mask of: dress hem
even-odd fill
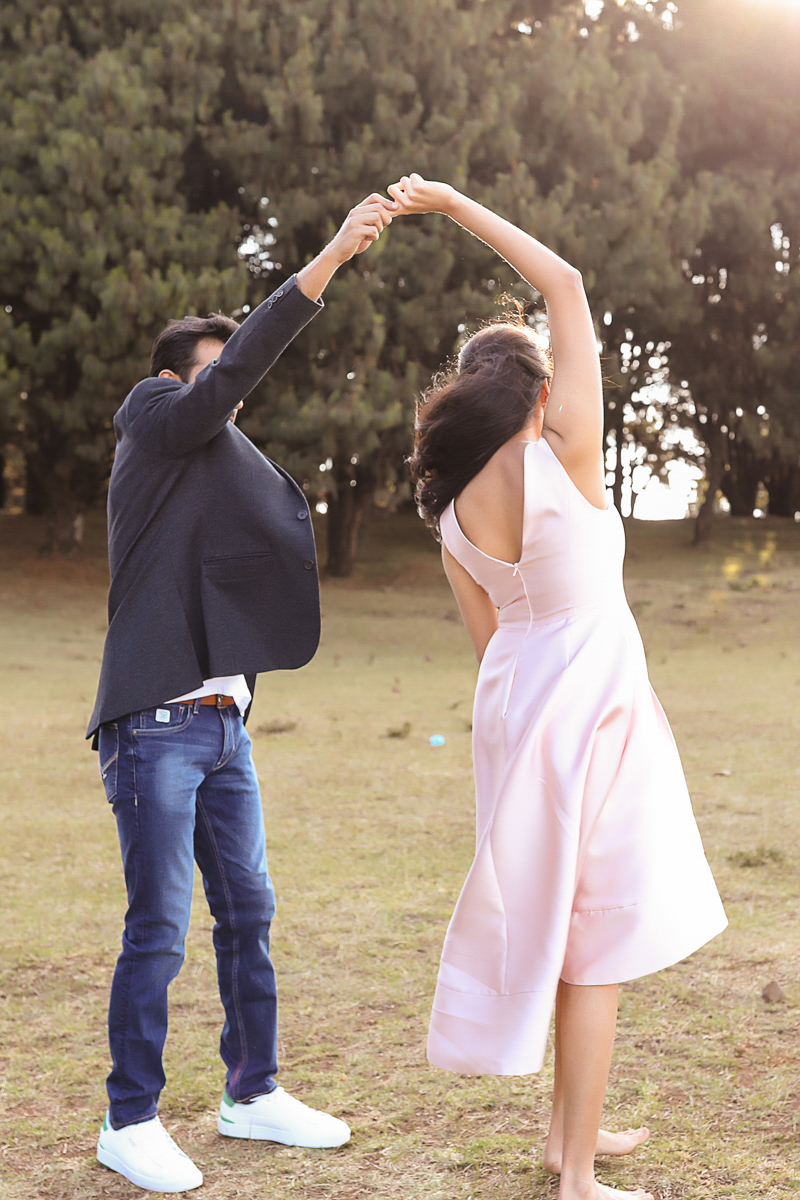
[[[557,980],[553,986],[537,990],[494,994],[458,991],[438,982],[434,999],[428,1036],[427,1057],[432,1066],[459,1074],[476,1075],[521,1075],[536,1074],[542,1069],[555,999]],[[688,958],[724,930],[728,923],[723,914],[689,942],[645,963],[640,962],[635,970],[612,972],[613,977],[600,975],[587,979],[566,978],[563,967],[560,979],[575,986],[602,986],[625,983],[667,969]],[[467,1049],[482,1046],[480,1054]]]

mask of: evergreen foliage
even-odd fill
[[[110,419],[132,384],[146,372],[150,341],[170,316],[220,309],[239,317],[319,250],[354,203],[410,170],[449,180],[534,232],[581,268],[598,322],[606,369],[610,480],[620,501],[623,443],[638,442],[641,458],[658,470],[670,455],[693,453],[665,435],[675,426],[693,427],[708,474],[708,513],[719,486],[736,511],[752,511],[759,483],[770,489],[770,510],[791,515],[800,504],[798,481],[798,245],[800,16],[790,5],[743,0],[606,0],[437,0],[241,0],[213,5],[206,0],[63,0],[43,7],[23,0],[0,11],[0,350],[2,439],[22,447],[28,465],[28,505],[49,514],[53,547],[68,548],[79,532],[81,510],[101,497],[114,446]],[[495,314],[503,291],[530,300],[530,293],[490,251],[443,218],[403,219],[339,273],[326,294],[326,308],[246,404],[242,428],[328,505],[329,570],[345,575],[352,567],[362,520],[374,503],[393,504],[409,495],[402,461],[410,443],[414,398],[466,329]]]
[[[698,536],[704,536],[718,489],[724,494],[734,515],[752,515],[760,485],[769,492],[769,513],[792,517],[800,508],[800,277],[798,258],[800,243],[800,12],[793,6],[776,3],[759,6],[713,0],[684,0],[680,8],[681,25],[665,43],[665,65],[681,81],[686,99],[679,146],[683,186],[702,189],[708,212],[696,247],[683,263],[688,298],[685,316],[674,328],[671,367],[677,392],[685,379],[694,402],[686,409],[705,452],[706,499],[698,524]],[[724,39],[714,34],[724,25]]]
[[[680,258],[697,236],[701,205],[676,193],[678,105],[671,80],[650,48],[633,43],[623,28],[601,24],[589,38],[582,5],[551,5],[549,18],[524,21],[517,2],[413,3],[388,7],[373,0],[308,0],[288,10],[278,10],[263,43],[254,36],[231,56],[242,79],[238,112],[261,93],[269,111],[226,125],[225,148],[243,167],[248,195],[268,197],[274,245],[263,247],[263,223],[252,234],[255,272],[262,272],[262,255],[273,252],[284,270],[298,268],[333,227],[353,198],[412,169],[449,180],[538,234],[581,268],[597,311],[675,307],[681,288]],[[497,299],[505,290],[529,300],[531,294],[495,256],[443,218],[396,222],[385,241],[351,264],[329,290],[329,312],[316,321],[308,342],[289,351],[263,385],[258,410],[242,424],[326,501],[329,509],[329,571],[343,575],[351,569],[360,517],[377,493],[383,502],[403,494],[402,456],[409,444],[415,392],[457,344],[462,330],[497,312]],[[253,124],[266,131],[270,146],[263,156]],[[269,73],[270,60],[281,65],[277,76]]]
[[[0,392],[7,432],[21,443],[27,460],[29,506],[50,516],[52,548],[68,549],[80,534],[82,507],[96,499],[109,472],[113,449],[112,416],[134,382],[148,373],[149,346],[155,333],[174,315],[235,307],[245,296],[246,276],[231,249],[240,226],[237,210],[218,195],[202,208],[192,203],[191,150],[199,123],[208,118],[220,86],[219,37],[209,11],[171,0],[158,4],[122,2],[41,4],[22,0],[3,7],[0,64],[0,265],[4,309],[0,314],[0,349],[5,365]]]

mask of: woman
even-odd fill
[[[607,504],[603,455],[602,388],[596,335],[579,272],[537,241],[447,185],[410,175],[388,189],[402,213],[443,212],[499,252],[546,300],[556,375],[523,322],[488,325],[465,342],[454,371],[436,381],[419,405],[416,444],[411,463],[420,511],[441,539],[444,565],[480,663],[473,721],[478,850],[446,936],[430,1028],[428,1056],[436,1066],[467,1073],[524,1074],[541,1069],[553,1004],[556,1011],[556,1087],[544,1163],[560,1175],[560,1200],[628,1195],[595,1181],[595,1154],[626,1154],[648,1137],[645,1128],[613,1135],[599,1129],[615,1031],[619,983],[680,961],[722,930],[727,922],[701,845],[674,740],[648,679],[642,643],[622,589],[624,534],[619,514]]]

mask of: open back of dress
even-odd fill
[[[433,1065],[464,1073],[525,1074],[541,1069],[558,979],[583,985],[620,982],[648,974],[683,959],[726,927],[726,918],[701,844],[678,753],[667,719],[649,683],[643,646],[623,591],[624,530],[616,508],[596,509],[576,488],[545,439],[526,445],[524,457],[525,491],[522,553],[518,563],[505,563],[480,552],[462,533],[452,503],[441,516],[441,532],[446,547],[487,592],[499,610],[499,626],[482,659],[475,698],[473,746],[477,807],[477,850],[445,939],[429,1034],[428,1056]]]

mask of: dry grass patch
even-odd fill
[[[220,1021],[207,911],[198,886],[186,966],[172,988],[164,1121],[205,1172],[208,1200],[316,1198],[338,1200],[545,1200],[558,1190],[540,1166],[551,1067],[529,1078],[458,1077],[431,1069],[423,1059],[426,1024],[444,928],[471,858],[473,829],[469,720],[475,670],[432,544],[405,518],[375,527],[367,560],[354,582],[325,584],[323,645],[309,668],[260,680],[252,722],[279,908],[273,944],[281,991],[281,1082],[311,1103],[345,1116],[355,1130],[351,1144],[334,1154],[228,1141],[215,1133],[215,1112],[223,1077],[216,1051]],[[623,1187],[643,1182],[661,1197],[785,1200],[800,1187],[798,1032],[800,814],[797,807],[800,704],[800,530],[786,522],[726,522],[711,551],[693,552],[682,524],[629,525],[628,589],[645,637],[653,680],[677,732],[707,849],[731,919],[730,930],[687,962],[623,988],[619,1043],[607,1107],[611,1125],[650,1124],[652,1141],[630,1160],[602,1163],[602,1178]],[[0,1131],[0,1195],[11,1200],[97,1200],[142,1194],[94,1162],[94,1142],[105,1104],[105,1005],[125,907],[114,824],[82,731],[93,695],[105,622],[104,570],[97,529],[84,563],[46,564],[28,558],[35,530],[0,527],[0,593],[4,614],[0,667],[7,682],[0,803],[0,851],[6,912],[0,954],[3,1113]],[[786,998],[771,1005],[760,993],[774,979]],[[445,746],[429,746],[432,733],[444,735]]]

